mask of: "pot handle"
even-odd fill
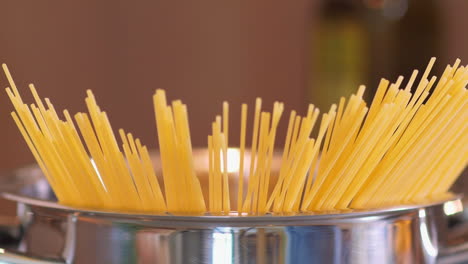
[[[12,216],[1,216],[0,214],[0,248],[14,246],[18,243],[20,235],[20,224],[17,218]]]
[[[3,248],[0,248],[0,263],[21,264],[63,264],[67,263],[64,261],[50,260],[46,259],[42,259],[31,257],[25,256],[24,254],[13,252],[11,252]]]
[[[438,263],[443,264],[449,264],[464,263],[468,258],[468,223],[464,223],[458,227],[453,230],[451,230],[450,234],[456,234],[451,238],[449,239],[449,243],[442,251],[439,258]]]
[[[7,248],[14,248],[18,244],[20,235],[20,223],[16,217],[12,217],[0,216],[0,263],[17,264],[51,264],[66,263],[65,261],[61,261],[46,259],[41,259],[27,256],[19,252],[13,252]]]
[[[439,249],[438,263],[443,264],[448,264],[465,263],[468,258],[468,200],[465,194],[465,198],[451,202],[447,202],[440,213],[446,215],[444,226],[440,228],[443,233],[444,242]]]
[[[17,252],[13,252],[7,249],[8,248],[13,247],[18,244],[19,240],[18,238],[20,235],[21,230],[19,221],[16,217],[0,216],[0,263],[23,264],[48,264],[65,263],[64,261],[60,261],[45,259],[40,259],[26,256],[23,254]]]

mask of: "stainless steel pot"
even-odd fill
[[[36,167],[31,167],[12,173],[9,190],[2,193],[2,198],[16,202],[18,209],[18,224],[6,229],[11,239],[9,244],[0,245],[0,263],[108,263],[256,263],[260,264],[289,263],[294,264],[313,263],[464,263],[465,257],[463,204],[459,197],[437,203],[372,211],[357,211],[338,214],[282,216],[206,216],[196,217],[123,214],[72,209],[56,203],[52,192]],[[17,177],[28,184],[15,184]]]

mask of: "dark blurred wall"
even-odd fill
[[[252,105],[256,96],[262,96],[266,107],[271,108],[274,100],[282,100],[290,107],[302,110],[305,103],[303,97],[305,81],[305,46],[304,36],[307,12],[305,0],[291,2],[277,1],[158,1],[30,0],[0,1],[0,61],[8,64],[23,95],[30,95],[26,85],[33,81],[43,97],[50,97],[58,108],[66,107],[73,112],[85,110],[84,99],[86,89],[92,89],[101,107],[107,111],[115,129],[122,127],[133,132],[152,148],[156,146],[156,134],[152,102],[152,94],[156,88],[165,88],[170,99],[180,98],[188,105],[194,145],[199,146],[205,145],[211,122],[221,111],[222,100],[228,100],[232,106],[232,127],[236,127],[240,110],[240,103],[246,102]],[[0,169],[12,168],[33,161],[9,115],[12,107],[3,91],[0,95],[0,117],[2,145],[0,152]],[[0,77],[1,90],[8,85],[2,73]]]
[[[440,9],[443,19],[443,29],[442,33],[443,45],[443,50],[446,57],[450,59],[459,58],[463,60],[464,64],[468,64],[468,18],[467,14],[468,8],[468,1],[462,0],[447,0],[440,3]]]

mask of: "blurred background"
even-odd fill
[[[156,147],[156,131],[151,97],[156,88],[165,88],[170,99],[180,98],[188,105],[194,146],[205,146],[211,120],[221,112],[222,100],[231,102],[231,127],[238,128],[241,102],[249,103],[252,109],[255,96],[263,97],[265,107],[270,109],[275,99],[285,102],[287,109],[305,110],[308,103],[313,102],[324,111],[342,95],[349,96],[361,84],[367,85],[367,96],[371,97],[381,77],[394,81],[400,75],[409,76],[414,68],[423,69],[432,55],[439,58],[433,73],[440,74],[445,65],[459,58],[468,64],[468,15],[468,0],[360,0],[232,1],[176,1],[82,0],[78,1],[62,0],[0,0],[0,62],[8,64],[24,97],[31,99],[27,85],[34,82],[42,97],[49,97],[58,109],[68,108],[72,112],[85,111],[84,97],[86,89],[92,89],[101,107],[108,112],[114,128],[123,128],[134,133],[152,148]],[[0,120],[1,128],[0,170],[8,170],[34,161],[8,113],[13,109],[6,95],[0,97]],[[7,82],[2,73],[0,77],[0,88],[7,87]],[[232,136],[232,142],[236,144],[237,138]]]

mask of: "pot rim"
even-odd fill
[[[47,210],[57,212],[68,215],[72,214],[83,217],[100,218],[111,218],[118,221],[178,222],[178,224],[188,223],[201,224],[218,224],[221,226],[225,225],[248,224],[253,225],[282,223],[282,225],[313,224],[329,224],[335,222],[366,222],[412,212],[431,207],[443,206],[447,203],[461,203],[462,195],[457,195],[453,194],[450,198],[418,204],[388,207],[379,209],[338,211],[331,213],[302,213],[291,215],[275,215],[270,213],[265,215],[258,216],[248,215],[243,215],[239,216],[236,211],[228,215],[211,215],[207,214],[198,216],[188,215],[176,215],[168,213],[162,214],[129,213],[98,210],[89,210],[65,206],[52,201],[42,200],[7,192],[5,193],[0,193],[0,197],[12,201],[42,210]]]

